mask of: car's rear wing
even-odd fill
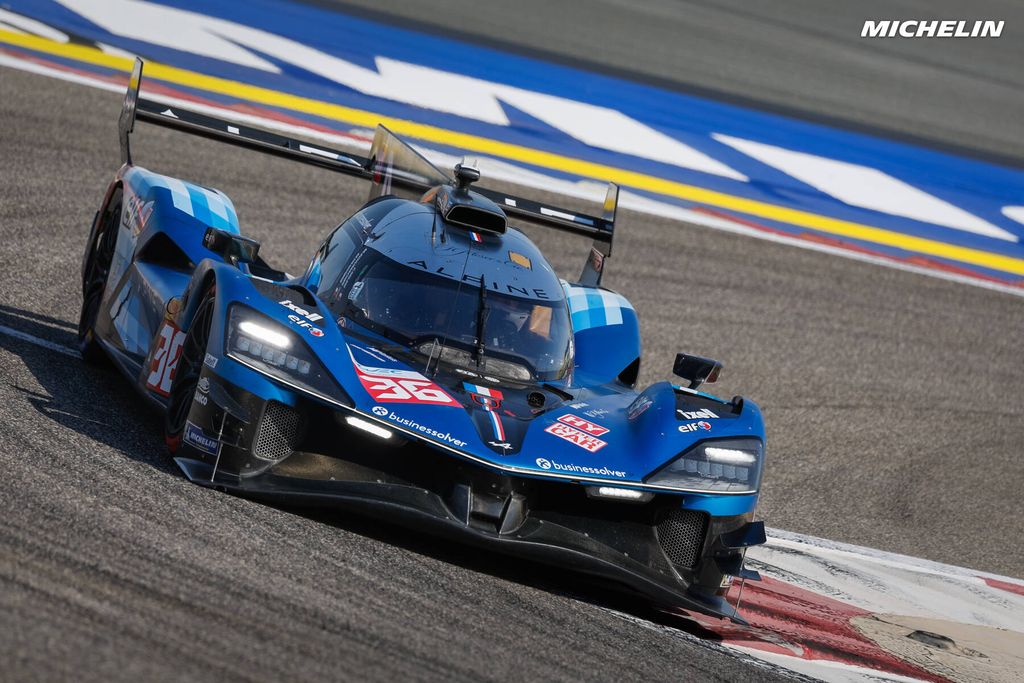
[[[437,185],[452,183],[452,178],[429,162],[410,145],[383,126],[379,125],[368,157],[301,140],[139,97],[143,65],[142,59],[136,59],[119,120],[119,132],[122,163],[131,164],[130,136],[136,120],[266,153],[371,181],[371,196],[397,192],[420,195]],[[475,185],[472,189],[497,203],[508,216],[533,224],[557,229],[592,238],[594,243],[580,278],[580,284],[595,286],[599,285],[605,258],[611,255],[619,187],[609,182],[601,216],[592,216]]]

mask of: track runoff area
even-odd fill
[[[1023,207],[1024,173],[993,165],[723,105],[304,6],[265,2],[239,20],[225,2],[159,4],[65,0],[58,2],[12,2],[0,11],[0,65],[121,92],[135,53],[147,58],[147,97],[264,126],[365,149],[377,122],[419,143],[426,154],[442,164],[473,155],[486,176],[584,199],[599,198],[598,180],[614,180],[624,185],[623,207],[1019,295],[1024,292]],[[767,546],[750,551],[749,560],[765,580],[734,585],[731,595],[751,624],[750,629],[705,623],[725,649],[827,680],[1012,680],[1024,667],[1024,581],[774,530]],[[17,330],[0,327],[0,332],[64,354],[75,351]]]

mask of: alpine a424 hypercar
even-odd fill
[[[141,60],[133,72],[119,123],[122,163],[93,222],[82,265],[83,299],[79,331],[81,353],[87,361],[112,361],[165,416],[166,444],[191,482],[273,501],[346,506],[376,517],[596,577],[660,603],[741,621],[724,596],[734,577],[757,579],[744,565],[745,548],[764,542],[764,523],[753,521],[765,459],[763,420],[756,404],[738,397],[724,401],[696,388],[718,378],[719,362],[678,354],[673,369],[689,386],[661,381],[637,390],[642,345],[635,311],[625,298],[600,285],[611,250],[618,189],[610,185],[602,216],[585,215],[479,186],[479,171],[463,163],[444,173],[383,127],[379,127],[367,158],[139,98]],[[241,235],[232,202],[220,192],[146,170],[132,163],[129,142],[136,119],[340,172],[370,182],[370,200],[326,237],[300,278],[275,270],[261,257],[258,243]],[[577,282],[561,281],[538,249],[511,221],[573,232],[594,240]]]

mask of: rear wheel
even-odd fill
[[[197,310],[185,338],[172,381],[165,421],[165,440],[170,453],[174,454],[179,450],[182,436],[199,380],[207,348],[214,311],[214,293],[212,288],[204,297]]]
[[[96,365],[105,364],[108,360],[101,346],[96,338],[95,327],[113,258],[122,206],[122,195],[119,187],[111,199],[107,209],[98,220],[97,232],[90,246],[83,277],[83,300],[78,328],[78,345],[82,358],[88,363]]]

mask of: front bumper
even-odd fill
[[[722,516],[688,509],[683,495],[657,493],[649,503],[638,504],[590,499],[584,486],[572,482],[543,480],[511,475],[462,460],[417,441],[389,444],[351,429],[343,421],[344,413],[301,398],[287,409],[300,415],[303,426],[316,425],[316,429],[298,427],[286,449],[275,448],[272,459],[255,455],[265,449],[267,424],[283,415],[283,405],[224,384],[237,406],[227,412],[211,398],[193,405],[189,420],[220,441],[216,449],[197,449],[186,444],[176,461],[191,481],[249,497],[291,504],[339,505],[445,537],[604,579],[665,606],[680,607],[743,622],[724,598],[728,576],[741,574],[744,549],[732,539],[752,537],[752,512]],[[243,423],[232,416],[241,408],[249,421]]]

